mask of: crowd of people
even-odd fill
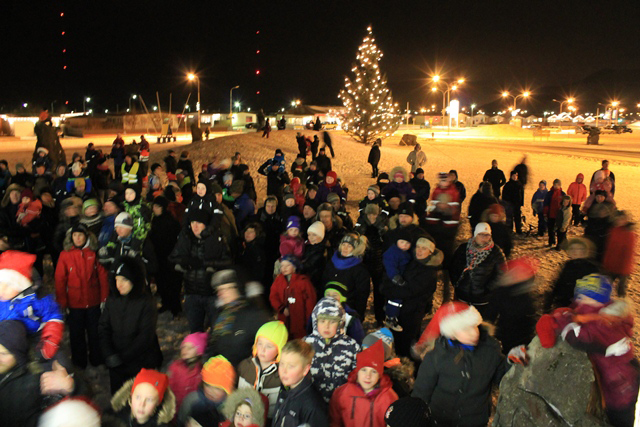
[[[459,244],[462,207],[468,196],[456,170],[437,173],[434,187],[425,179],[426,156],[418,145],[409,155],[410,172],[400,165],[379,174],[380,143],[374,144],[369,160],[375,181],[366,188],[348,188],[318,142],[297,134],[298,156],[289,165],[281,149],[252,172],[239,151],[230,159],[214,157],[196,172],[187,152],[168,151],[162,163],[151,163],[148,141],[126,145],[118,135],[108,156],[90,143],[84,156],[75,152],[70,163],[51,164],[44,149],[35,150],[31,170],[0,160],[0,425],[23,426],[99,425],[130,426],[361,426],[486,426],[491,413],[491,392],[514,363],[527,364],[526,346],[537,333],[545,348],[561,339],[587,352],[597,372],[609,422],[615,426],[632,426],[638,389],[638,366],[630,340],[633,321],[626,300],[611,297],[613,288],[623,298],[634,263],[636,236],[630,214],[616,208],[614,175],[604,160],[586,188],[582,172],[564,193],[560,179],[541,181],[531,199],[531,212],[538,217],[537,229],[525,216],[526,157],[506,176],[495,159],[466,207],[472,238]],[[538,263],[532,258],[512,258],[513,240],[532,237],[548,235],[549,246],[570,255],[544,298],[544,314],[536,312],[533,293]],[[181,343],[178,358],[166,364],[158,340],[157,315],[163,312],[186,319],[190,332]],[[93,404],[84,373],[101,365],[108,369],[111,404],[101,416]],[[266,197],[258,208],[258,192],[252,176],[266,176]],[[423,331],[423,319],[433,311],[436,289],[442,288],[443,301]],[[356,212],[348,212],[346,203],[364,193]],[[370,299],[373,327],[363,328]],[[55,271],[51,278],[45,268],[50,256]],[[324,142],[334,156],[328,132]],[[68,330],[69,346],[62,338]]]

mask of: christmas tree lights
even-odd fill
[[[393,103],[391,91],[387,87],[387,79],[380,71],[379,62],[383,55],[376,45],[371,26],[367,28],[367,34],[358,49],[357,62],[350,70],[355,74],[355,80],[345,76],[345,87],[341,90],[339,97],[347,109],[342,124],[343,129],[356,140],[368,144],[373,142],[378,138],[385,138],[393,134],[400,124],[401,118],[397,113],[398,105]]]

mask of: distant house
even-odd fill
[[[318,117],[322,123],[336,124],[338,127],[341,123],[341,117],[346,112],[346,108],[343,106],[324,106],[302,105],[298,105],[277,114],[279,120],[283,115],[287,123],[287,129],[299,129],[304,128],[309,122],[315,122]]]
[[[502,115],[495,115],[491,117],[490,122],[494,124],[499,124],[504,123],[506,122],[506,118]]]
[[[535,123],[540,121],[539,117],[538,117],[534,115],[530,115],[524,119],[524,123],[525,123],[528,125]]]
[[[472,121],[472,126],[476,126],[489,123],[491,119],[488,115],[484,114],[477,114],[473,116]]]

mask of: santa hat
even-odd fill
[[[0,254],[0,283],[4,283],[22,292],[32,286],[31,276],[33,265],[36,259],[36,255],[14,250],[8,250]]]
[[[101,426],[101,420],[99,410],[87,399],[75,397],[65,399],[46,410],[40,417],[38,423],[38,427],[97,427]]]
[[[501,265],[500,268],[503,273],[500,282],[501,285],[506,286],[525,282],[535,277],[538,266],[538,260],[528,257],[521,257],[521,258],[510,260]]]
[[[384,364],[385,358],[383,342],[380,339],[371,346],[356,355],[357,363],[355,372],[359,372],[359,370],[365,367],[370,367],[376,370],[381,377],[384,372]]]
[[[132,395],[137,386],[143,383],[148,383],[155,388],[158,393],[159,401],[162,402],[165,393],[169,385],[169,381],[167,375],[157,371],[156,370],[146,369],[143,368],[136,376],[133,383],[131,390]]]
[[[442,305],[437,311],[420,338],[418,345],[434,341],[441,335],[449,338],[453,338],[456,332],[467,327],[478,326],[482,321],[482,317],[475,307],[459,301],[454,301]]]

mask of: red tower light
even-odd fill
[[[65,35],[65,31],[61,31],[63,32],[60,34],[64,36]]]
[[[258,50],[257,49],[256,54],[260,54],[260,50]]]
[[[68,99],[65,103],[65,105],[68,105],[69,103]]]
[[[255,93],[259,95],[260,93],[260,91],[258,91]]]
[[[256,75],[259,75],[260,74],[260,70],[256,70]]]
[[[63,67],[63,70],[66,70],[67,68],[67,67],[65,64]]]
[[[64,14],[62,11],[60,14],[60,17],[63,17],[64,15]]]

